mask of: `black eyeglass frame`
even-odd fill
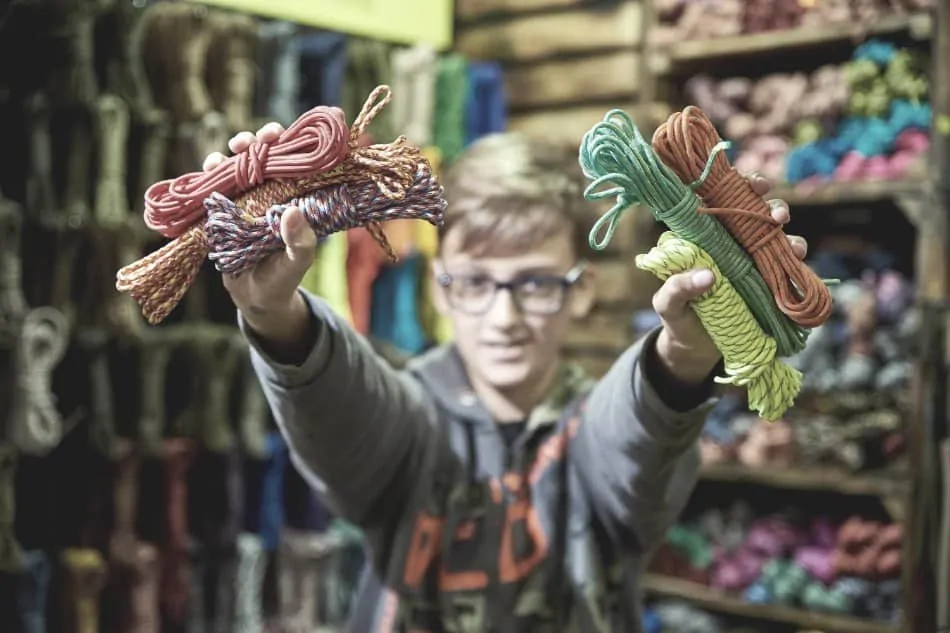
[[[490,310],[496,299],[499,291],[504,290],[508,291],[518,309],[524,313],[545,316],[550,316],[558,313],[563,309],[570,291],[582,277],[587,268],[587,262],[581,261],[576,264],[566,273],[562,276],[550,275],[535,275],[503,282],[488,278],[493,285],[493,290],[483,310],[467,310],[460,307],[453,299],[449,288],[456,278],[443,270],[437,273],[436,278],[437,283],[446,291],[446,298],[452,307],[472,316],[479,316],[485,314]],[[556,281],[562,286],[562,292],[556,309],[545,311],[526,310],[520,301],[516,290],[517,286],[526,281],[542,278],[551,281]],[[440,262],[439,268],[443,267]]]

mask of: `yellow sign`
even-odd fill
[[[190,0],[190,1],[324,29],[399,44],[429,44],[440,50],[448,49],[452,45],[453,29],[453,0]]]

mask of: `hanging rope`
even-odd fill
[[[18,457],[15,448],[8,444],[0,444],[0,571],[7,572],[19,572],[22,568],[22,560],[23,552],[16,538],[15,532],[16,490],[15,480]]]
[[[12,344],[16,337],[23,317],[28,310],[23,291],[21,252],[21,233],[24,211],[20,205],[6,197],[0,191],[0,340],[6,345]]]
[[[263,629],[262,596],[266,561],[260,537],[251,533],[241,533],[237,541],[238,563],[234,579],[235,587],[235,610],[234,633],[258,633]]]
[[[68,548],[61,553],[61,563],[65,572],[64,580],[68,602],[66,630],[72,633],[98,633],[100,620],[100,596],[105,585],[106,573],[106,564],[102,556],[97,550],[89,548]]]
[[[260,83],[255,91],[256,98],[255,115],[260,118],[276,121],[288,126],[297,116],[297,98],[300,82],[300,42],[297,35],[299,27],[293,23],[280,21],[265,21],[259,25],[257,66],[259,73],[258,79]]]
[[[825,322],[830,315],[832,303],[830,292],[820,278],[795,255],[780,223],[773,218],[768,203],[752,189],[752,184],[731,166],[726,156],[715,150],[723,142],[709,118],[698,108],[689,106],[680,113],[675,113],[655,131],[653,147],[662,160],[685,182],[696,182],[695,188],[707,207],[700,212],[716,215],[732,236],[752,258],[781,311],[802,327],[813,328]]]
[[[97,223],[103,226],[115,226],[123,223],[128,214],[129,207],[126,183],[127,148],[129,139],[130,125],[130,115],[128,107],[123,99],[114,95],[103,95],[98,99],[96,113],[96,134],[99,144],[99,163],[98,176],[95,191],[95,216]]]
[[[18,378],[19,414],[14,417],[10,433],[16,447],[26,454],[45,455],[60,443],[66,431],[52,391],[52,373],[66,351],[70,328],[67,319],[58,311],[50,307],[40,307],[29,311],[23,320],[17,352]]]
[[[392,84],[395,93],[405,96],[393,103],[392,114],[393,128],[407,137],[409,141],[420,146],[430,145],[432,138],[433,119],[435,108],[435,91],[437,67],[437,53],[430,45],[418,45],[410,48],[395,50],[392,54]]]
[[[433,142],[439,149],[446,164],[452,163],[465,148],[465,128],[469,88],[467,61],[464,56],[457,54],[448,54],[440,57],[437,66],[435,109],[433,124]]]
[[[711,289],[701,297],[693,301],[691,305],[716,346],[723,354],[726,378],[717,377],[716,382],[747,388],[749,408],[768,421],[778,420],[793,403],[800,390],[802,377],[801,373],[776,358],[777,344],[761,328],[745,303],[729,282],[720,272],[714,260],[699,247],[666,231],[660,238],[657,246],[646,254],[636,256],[637,268],[649,271],[663,281],[675,274],[704,267],[714,273],[715,281]]]
[[[606,247],[623,212],[633,205],[644,204],[650,207],[654,215],[679,237],[696,245],[708,253],[748,307],[765,333],[774,338],[777,344],[777,356],[792,356],[804,348],[807,332],[778,310],[764,281],[749,257],[715,218],[709,214],[699,213],[700,200],[659,158],[626,113],[614,109],[584,135],[579,159],[585,175],[592,180],[585,191],[585,197],[590,201],[616,197],[616,203],[593,227],[590,237],[591,247],[600,250]],[[711,164],[697,180],[703,182],[711,169]],[[721,145],[710,155],[714,157],[725,147]],[[605,229],[605,236],[598,242],[598,235]]]
[[[117,290],[131,293],[150,323],[159,323],[173,310],[192,284],[203,260],[214,250],[216,263],[228,270],[241,271],[265,253],[280,247],[280,238],[273,224],[288,203],[303,204],[312,224],[318,223],[321,235],[364,224],[384,247],[388,246],[377,223],[392,217],[422,218],[436,225],[441,221],[444,204],[442,191],[422,154],[402,137],[389,144],[358,147],[358,140],[377,113],[387,105],[391,97],[388,86],[379,86],[369,97],[348,134],[341,109],[320,106],[303,115],[272,144],[258,143],[208,172],[187,174],[175,180],[156,183],[146,194],[146,224],[167,237],[176,238],[172,243],[117,272]],[[334,206],[349,200],[367,202],[370,198],[364,185],[369,182],[378,190],[372,197],[374,204],[364,209]],[[208,211],[230,213],[232,220],[217,214],[206,233],[204,216]],[[236,250],[252,257],[250,264],[243,263]],[[261,247],[252,247],[252,239],[267,238]],[[209,210],[204,204],[214,193]],[[332,191],[320,191],[335,186]]]
[[[391,57],[393,46],[385,42],[359,37],[345,37],[345,64],[344,75],[340,89],[341,105],[346,112],[354,112],[359,108],[364,95],[373,91],[376,86],[385,85],[392,85]],[[392,112],[388,110],[379,112],[373,120],[371,129],[368,125],[364,131],[378,139],[392,138],[399,135],[405,135],[404,131],[394,129],[392,123]],[[410,97],[401,92],[397,92],[401,101]],[[418,140],[410,139],[413,144],[418,145]]]

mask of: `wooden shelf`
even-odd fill
[[[878,181],[837,183],[833,182],[825,184],[778,185],[768,194],[768,198],[780,198],[786,201],[794,210],[794,206],[827,206],[837,204],[857,204],[878,202],[892,200],[902,196],[922,194],[929,189],[925,181],[908,180],[910,181]]]
[[[929,13],[914,13],[903,16],[894,16],[882,19],[872,26],[848,25],[822,29],[808,28],[798,28],[731,37],[679,42],[668,50],[657,47],[649,53],[657,58],[656,62],[650,61],[654,71],[660,73],[669,72],[679,66],[686,66],[707,60],[754,56],[767,53],[786,52],[823,45],[862,40],[873,36],[909,32],[918,39],[928,39],[933,32],[933,19]]]
[[[757,468],[735,463],[717,463],[704,466],[701,473],[701,479],[709,481],[748,483],[786,489],[825,491],[851,495],[863,495],[881,497],[892,497],[906,493],[908,489],[907,479],[902,472],[857,474],[830,467],[805,467],[801,469],[777,468]]]
[[[708,587],[684,580],[646,573],[641,582],[644,592],[660,596],[677,598],[712,611],[761,620],[790,624],[807,629],[820,630],[829,633],[896,633],[900,626],[862,618],[813,612],[777,605],[747,603],[737,598]]]

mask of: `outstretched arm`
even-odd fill
[[[696,442],[712,400],[713,387],[711,378],[692,384],[683,383],[667,372],[657,357],[656,342],[660,331],[656,330],[626,351],[590,394],[579,429],[572,443],[572,460],[576,464],[597,517],[617,545],[626,551],[645,551],[654,546],[683,509],[698,477],[699,459]]]
[[[409,375],[395,370],[375,354],[368,342],[332,312],[323,301],[301,290],[309,321],[310,335],[296,362],[276,357],[271,347],[255,334],[242,315],[238,320],[251,345],[252,362],[279,427],[289,443],[294,463],[314,487],[325,492],[332,509],[345,519],[367,529],[389,524],[406,504],[415,476],[414,465],[422,463],[421,454],[432,427],[432,403]]]
[[[654,297],[653,305],[664,325],[627,350],[592,392],[571,449],[596,514],[621,549],[651,550],[684,507],[698,477],[699,459],[696,440],[713,402],[713,376],[720,371],[721,356],[689,304],[711,288],[715,280],[711,270],[694,270],[670,276]],[[783,201],[771,202],[773,220],[783,224],[790,220],[789,209]],[[793,251],[802,260],[807,252],[807,243],[799,236],[788,236]],[[756,193],[766,195],[769,182],[755,175],[749,178]]]

